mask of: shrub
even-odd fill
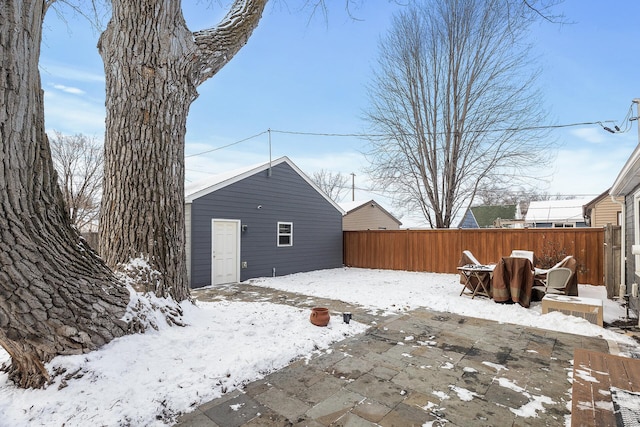
[[[567,256],[567,252],[565,248],[561,248],[560,243],[548,240],[545,241],[541,255],[537,257],[537,262],[536,264],[539,268],[546,269],[553,267],[556,264],[561,261]]]

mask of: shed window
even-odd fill
[[[282,246],[293,246],[293,222],[278,222],[277,227],[277,246],[281,247]]]

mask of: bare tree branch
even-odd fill
[[[311,177],[312,181],[334,201],[337,203],[341,202],[348,190],[348,181],[349,177],[340,173],[333,173],[324,169],[314,173]]]
[[[67,210],[71,220],[78,230],[83,231],[97,224],[102,186],[104,157],[102,146],[93,139],[81,134],[71,135],[65,135],[56,131],[49,139],[51,145],[52,157]]]
[[[551,23],[557,24],[561,24],[565,23],[565,17],[563,14],[559,14],[551,13],[550,10],[558,4],[561,3],[561,0],[522,0],[524,5],[532,11],[534,12],[534,14],[547,21]]]
[[[198,50],[196,55],[197,63],[194,72],[193,82],[196,87],[217,73],[224,65],[228,63],[247,42],[253,31],[257,26],[264,10],[267,0],[236,0],[220,23],[216,27],[200,31],[194,32],[194,37]]]

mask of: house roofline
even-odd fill
[[[593,207],[599,202],[609,196],[609,195],[611,188],[609,188],[593,199],[588,203],[583,206],[584,209],[588,209]]]
[[[279,158],[239,173],[221,181],[213,184],[189,194],[185,195],[185,203],[190,204],[195,200],[213,192],[226,187],[258,173],[267,170],[283,163],[287,164],[317,192],[344,216],[344,210],[323,191],[300,169],[286,156]]]
[[[384,208],[377,202],[373,199],[371,199],[353,208],[348,211],[343,211],[345,212],[343,215],[353,212],[362,208],[366,205],[370,204],[374,204],[382,211],[386,214],[399,225],[402,225],[402,222],[400,221],[393,215]]]
[[[628,193],[640,183],[640,175],[631,175],[632,171],[640,170],[640,144],[638,144],[618,175],[608,194],[615,196],[623,196]]]

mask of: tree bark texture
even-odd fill
[[[193,33],[186,27],[179,0],[112,0],[112,18],[101,37],[98,46],[105,65],[107,114],[106,118],[104,191],[101,210],[99,251],[110,267],[117,268],[136,258],[144,258],[158,274],[149,274],[149,283],[141,284],[144,290],[153,291],[160,297],[170,296],[179,301],[190,297],[186,269],[184,218],[184,150],[187,115],[191,104],[197,97],[196,87],[212,76],[239,51],[257,25],[267,0],[236,0],[221,23],[215,28]]]
[[[71,225],[53,166],[49,144],[44,129],[43,95],[38,68],[42,25],[48,2],[41,0],[2,0],[0,7],[0,61],[2,72],[0,76],[0,185],[0,344],[11,356],[11,365],[6,368],[10,378],[21,387],[42,387],[49,377],[44,365],[56,355],[77,354],[94,349],[127,332],[127,324],[121,321],[130,298],[128,289],[117,281],[107,267]]]

